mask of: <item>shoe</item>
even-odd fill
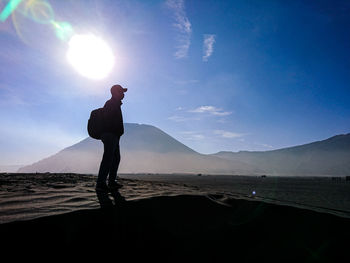
[[[106,183],[97,183],[96,186],[95,190],[101,192],[108,192],[109,190],[109,188]]]
[[[108,187],[111,191],[112,190],[118,189],[123,187],[124,186],[120,184],[115,181],[112,181],[108,183]]]

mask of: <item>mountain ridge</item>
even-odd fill
[[[335,135],[326,139],[312,142],[304,144],[299,145],[291,146],[286,147],[272,150],[260,151],[253,151],[243,150],[235,152],[233,151],[221,151],[211,154],[213,155],[223,153],[233,153],[237,154],[242,153],[260,153],[273,152],[283,150],[288,150],[294,148],[309,146],[331,140],[338,139],[343,139],[345,136],[349,141],[349,143],[347,145],[349,148],[350,146],[350,133],[345,133],[347,134],[343,134]]]
[[[119,172],[124,173],[198,173],[241,174],[263,172],[259,169],[240,161],[232,161],[223,159],[218,157],[201,154],[188,147],[175,139],[158,128],[151,125],[141,124],[125,123],[125,134],[122,136],[120,144],[121,148],[121,160]],[[103,146],[101,142],[88,137],[73,145],[65,148],[57,153],[25,167],[20,168],[17,172],[66,172],[89,173],[96,174],[103,154]]]
[[[212,155],[234,161],[243,161],[249,164],[253,164],[266,171],[266,173],[274,175],[318,175],[343,176],[350,175],[350,133],[333,136],[327,139],[306,144],[285,148],[262,152],[254,151],[228,152],[230,151],[220,152]]]
[[[334,136],[327,139],[302,145],[268,151],[245,151],[235,152],[223,151],[213,154],[201,154],[175,139],[157,127],[145,124],[125,123],[125,133],[121,139],[121,162],[119,172],[124,173],[193,173],[216,174],[247,175],[267,174],[272,175],[300,175],[307,176],[350,175],[350,133]],[[27,166],[20,168],[17,172],[71,172],[96,174],[103,154],[103,146],[101,142],[88,137],[73,145],[65,148],[53,155]]]

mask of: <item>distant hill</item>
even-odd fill
[[[149,125],[125,123],[125,133],[121,138],[121,152],[122,158],[119,171],[122,173],[198,173],[221,174],[254,174],[265,172],[260,169],[240,161],[227,160],[216,156],[204,155],[197,152],[186,146],[156,127]],[[95,140],[90,138],[86,138],[78,143],[66,148],[54,155],[28,166],[19,169],[18,172],[67,172],[86,173],[97,174],[103,152],[103,145],[101,141]]]
[[[248,175],[259,175],[263,174],[271,175],[316,176],[341,176],[350,175],[350,134],[334,136],[328,139],[299,146],[264,152],[251,152],[247,151],[235,152],[219,152],[215,154],[207,155],[201,154],[188,147],[161,130],[150,125],[125,123],[125,133],[121,139],[121,152],[122,158],[119,171],[123,173],[194,173],[217,174]],[[17,172],[71,172],[97,174],[103,152],[103,144],[97,140],[86,138],[78,143],[66,148],[54,155],[39,161],[31,165],[20,168]]]
[[[271,151],[261,152],[255,152],[243,151],[235,153],[236,152],[220,152],[213,155],[222,158],[233,161],[239,161],[256,166],[263,170],[268,174],[277,175],[301,175],[324,176],[341,176],[350,175],[350,134],[346,134],[344,135],[338,135],[325,140],[315,142],[303,145]]]
[[[0,172],[4,172],[11,173],[18,171],[18,169],[21,169],[19,168],[26,166],[24,165],[0,165]]]

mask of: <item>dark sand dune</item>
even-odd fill
[[[278,199],[271,203],[262,200],[275,179],[271,181],[259,178],[227,177],[167,176],[142,176],[145,180],[136,180],[136,175],[126,178],[120,178],[120,182],[123,186],[119,193],[95,196],[94,186],[95,176],[72,174],[1,174],[0,179],[0,235],[1,239],[0,249],[3,256],[9,255],[12,260],[25,256],[25,260],[43,258],[47,261],[61,259],[65,261],[77,257],[78,261],[98,255],[98,261],[105,259],[122,262],[127,262],[135,260],[144,261],[180,262],[188,261],[233,262],[350,262],[348,254],[348,244],[350,229],[350,218],[333,215],[327,210],[304,209],[300,207],[286,206],[287,202],[277,201],[296,194],[287,195],[282,193],[290,191],[282,186],[294,183],[293,188],[303,186],[302,190],[310,195],[330,183],[325,179],[315,181],[311,179],[278,181],[281,192],[274,195]],[[262,196],[248,197],[252,186]],[[322,187],[311,190],[309,186],[316,182]],[[348,184],[340,183],[337,192]],[[100,208],[99,200],[104,206]],[[328,211],[323,213],[317,211]]]
[[[14,248],[27,256],[55,251],[58,257],[65,255],[71,257],[68,252],[83,258],[101,254],[99,258],[110,257],[115,261],[119,259],[128,260],[176,261],[201,260],[216,262],[225,258],[227,262],[264,261],[287,262],[349,262],[348,250],[348,239],[350,231],[350,220],[348,219],[306,210],[251,201],[230,199],[226,206],[214,201],[222,196],[201,196],[184,195],[180,196],[160,197],[123,202],[109,209],[82,210],[69,213],[19,222],[14,222],[0,225],[1,245],[2,251],[7,252]]]

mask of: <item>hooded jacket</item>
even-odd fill
[[[104,111],[105,128],[105,132],[110,132],[120,136],[124,133],[123,119],[121,109],[122,102],[119,100],[112,97],[112,98],[107,101],[103,107]]]

